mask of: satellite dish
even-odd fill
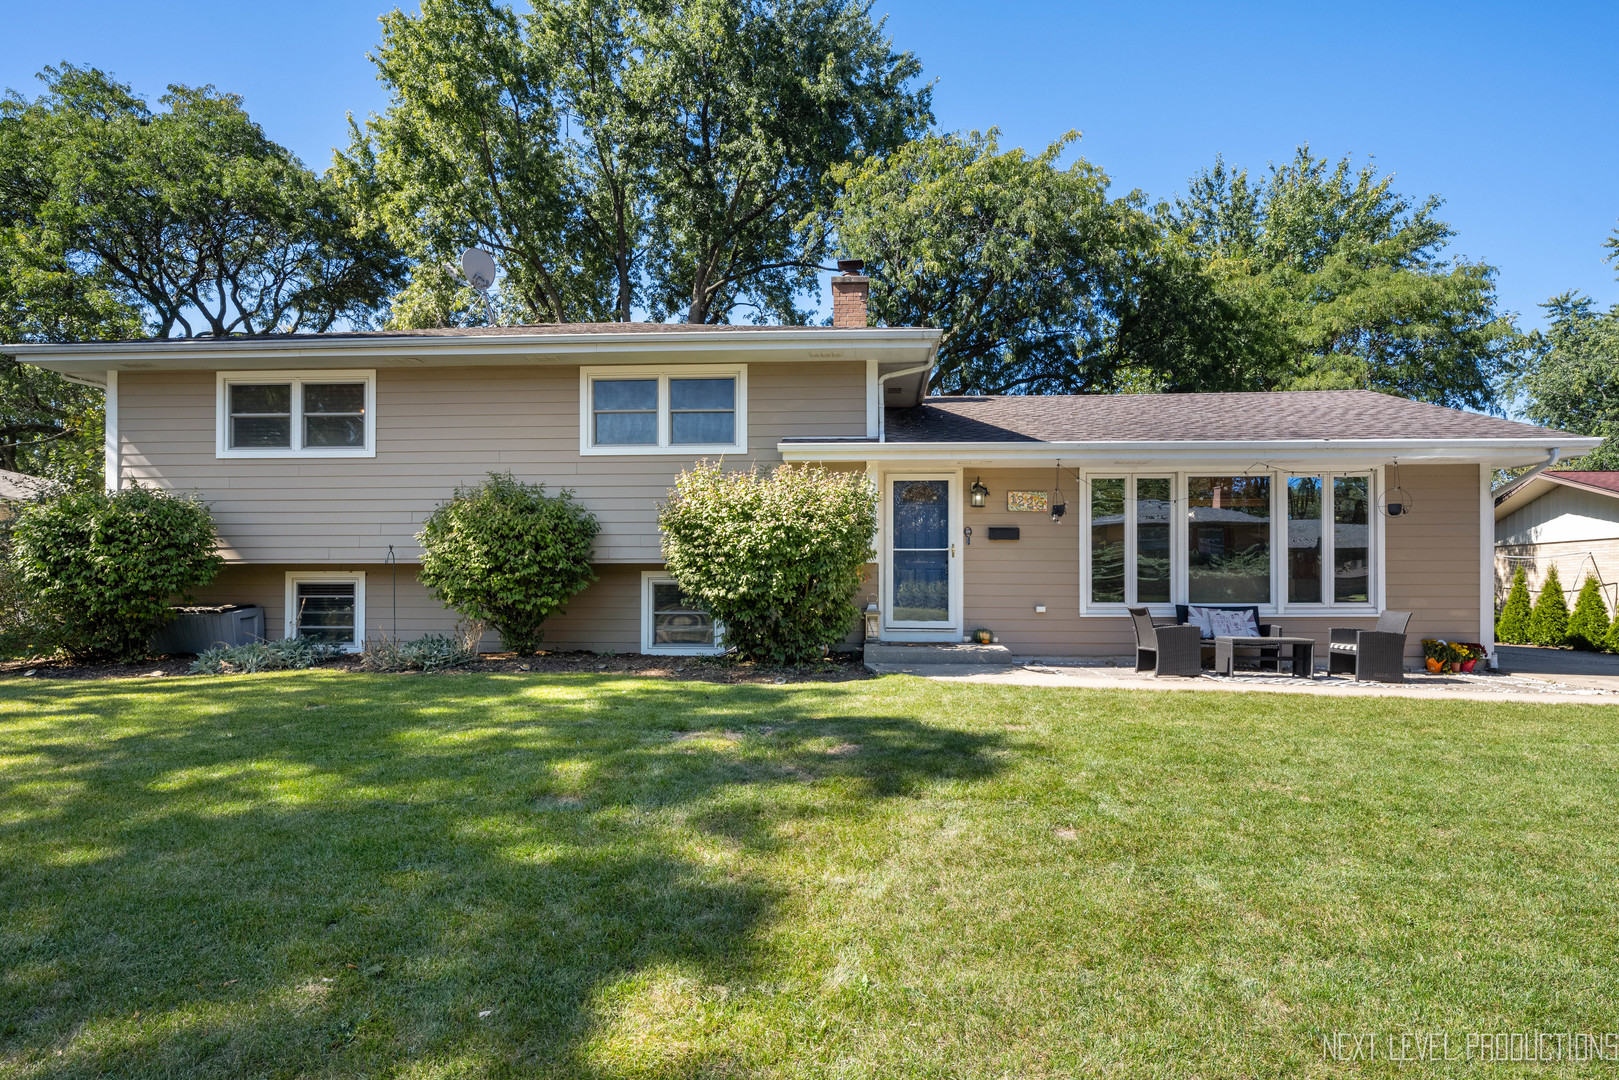
[[[481,293],[486,293],[494,282],[496,269],[494,260],[491,254],[479,248],[466,248],[461,255],[461,265],[463,273],[473,288]]]
[[[489,325],[494,325],[494,315],[488,292],[494,282],[496,269],[493,257],[489,252],[470,246],[461,254],[461,268],[470,285],[483,296]]]

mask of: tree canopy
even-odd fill
[[[400,318],[453,319],[467,301],[437,269],[470,244],[491,249],[503,274],[500,297],[506,309],[525,322],[628,320],[639,305],[650,318],[722,323],[747,310],[758,320],[804,321],[798,298],[813,284],[829,242],[819,216],[834,194],[828,171],[860,154],[883,154],[920,132],[930,119],[928,90],[908,87],[921,69],[910,53],[895,53],[863,0],[693,0],[681,3],[637,3],[632,0],[538,0],[525,16],[486,0],[427,0],[415,16],[396,11],[385,17],[383,42],[373,57],[393,97],[389,109],[359,126],[338,168],[423,267],[399,306]]]
[[[1551,318],[1548,327],[1534,335],[1532,353],[1515,380],[1515,387],[1524,394],[1524,413],[1536,423],[1606,439],[1601,446],[1570,464],[1581,469],[1619,469],[1619,304],[1600,312],[1591,298],[1570,292],[1551,298],[1544,306]]]
[[[1225,389],[1246,361],[1240,312],[1220,296],[1182,246],[1161,235],[1137,192],[1111,199],[1107,174],[1081,157],[1062,168],[1058,159],[1079,137],[1073,131],[1032,157],[1019,150],[1001,151],[994,129],[962,135],[933,134],[911,141],[884,158],[862,160],[833,170],[841,186],[832,224],[845,251],[866,259],[873,278],[872,307],[878,318],[891,324],[935,326],[943,330],[933,388],[954,393],[1070,393],[1203,385]]]
[[[306,168],[251,121],[237,96],[173,85],[157,109],[102,71],[65,65],[41,73],[47,92],[33,100],[11,91],[0,102],[0,341],[107,340],[145,336],[244,335],[364,326],[404,280],[402,259],[379,231],[366,228],[342,188]],[[73,483],[91,483],[100,473],[101,405],[99,392],[5,358],[0,365],[0,465]]]
[[[1187,194],[1159,208],[1160,221],[1202,261],[1222,294],[1251,313],[1269,319],[1284,345],[1280,363],[1259,365],[1254,389],[1366,388],[1451,406],[1487,409],[1496,406],[1497,383],[1525,341],[1496,303],[1493,266],[1442,255],[1454,231],[1436,216],[1441,202],[1435,195],[1418,202],[1393,190],[1393,175],[1379,175],[1370,163],[1355,169],[1347,157],[1332,164],[1301,145],[1289,163],[1271,166],[1267,177],[1251,181],[1246,170],[1228,168],[1222,160],[1192,179]]]

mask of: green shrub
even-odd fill
[[[1532,643],[1541,646],[1554,647],[1563,645],[1567,636],[1568,624],[1568,610],[1565,596],[1555,566],[1550,566],[1531,615],[1530,638]]]
[[[706,608],[724,627],[725,642],[745,658],[780,663],[804,663],[818,658],[847,633],[860,614],[853,597],[863,578],[877,524],[877,495],[863,474],[782,465],[770,473],[725,471],[716,463],[705,462],[681,474],[659,517],[667,568],[685,593]]]
[[[423,548],[420,579],[442,602],[468,620],[485,622],[500,633],[504,647],[523,655],[535,653],[543,640],[543,622],[596,578],[592,568],[593,543],[600,527],[593,515],[566,490],[555,496],[546,495],[544,485],[524,484],[508,474],[491,473],[483,485],[457,489],[451,500],[434,509],[417,538]]]
[[[48,643],[78,659],[139,660],[146,655],[149,638],[172,618],[170,602],[187,600],[188,590],[211,582],[224,562],[215,551],[216,538],[208,508],[199,499],[137,486],[110,494],[100,490],[65,491],[19,507],[9,561],[20,597]]]
[[[476,658],[477,652],[463,640],[446,635],[430,634],[414,640],[401,641],[391,638],[384,638],[368,642],[362,652],[360,665],[364,670],[382,672],[400,672],[414,670],[430,672],[460,666]]]
[[[1507,644],[1529,644],[1532,607],[1525,569],[1520,566],[1514,573],[1507,598],[1497,618],[1495,636],[1497,642]]]
[[[1599,584],[1594,576],[1587,575],[1567,626],[1567,642],[1575,648],[1590,651],[1601,651],[1605,648],[1610,624],[1605,601]]]

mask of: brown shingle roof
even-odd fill
[[[1542,474],[1547,477],[1563,480],[1576,485],[1599,489],[1619,495],[1619,471],[1587,470],[1549,470]]]
[[[919,407],[886,409],[886,438],[892,442],[958,442],[1223,441],[1331,439],[1524,439],[1565,434],[1552,429],[1361,390],[1252,393],[964,397],[929,398]]]

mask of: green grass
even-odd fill
[[[728,686],[603,676],[370,677],[317,671],[211,680],[0,685],[0,1075],[11,1077],[557,1077],[1516,1076],[1535,1066],[1324,1061],[1323,1035],[1447,1031],[1458,1054],[1467,1032],[1619,1029],[1618,710],[1594,706],[1301,698],[1284,695],[1103,692],[931,684],[901,677],[836,685]],[[1614,1066],[1562,1064],[1536,1075],[1612,1074]]]

